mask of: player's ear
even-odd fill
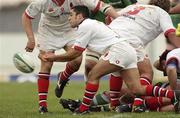
[[[81,13],[76,16],[80,19],[84,18],[83,17],[83,15]]]

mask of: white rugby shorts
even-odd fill
[[[37,39],[37,47],[39,50],[46,51],[55,51],[60,49],[64,47],[65,46],[70,46],[74,44],[76,35],[77,35],[75,30],[72,30],[68,32],[60,32],[58,33],[63,34],[59,36],[50,34],[48,35],[42,35],[38,34]]]
[[[136,53],[135,49],[126,42],[124,41],[117,43],[111,46],[108,52],[102,56],[102,59],[105,60],[109,60],[110,63],[118,66],[123,68],[123,70],[134,68],[137,68],[137,60]]]

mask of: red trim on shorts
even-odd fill
[[[26,11],[24,13],[26,17],[30,19],[34,19],[34,18],[28,15]]]
[[[74,46],[74,49],[82,52],[86,49],[78,46]]]
[[[169,33],[177,31],[174,29],[168,29],[164,34],[165,38],[166,36],[167,38]]]
[[[91,11],[94,13],[97,13],[95,12],[99,11],[101,3],[101,1],[99,1],[95,9]]]

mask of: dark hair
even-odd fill
[[[77,5],[79,6],[75,6],[71,9],[75,10],[73,11],[77,13],[75,14],[83,14],[81,15],[85,18],[89,18],[90,14],[88,7],[87,7],[83,5]]]
[[[170,1],[168,0],[150,0],[149,3],[151,5],[159,6],[159,7],[163,9],[167,12],[169,12],[170,8]]]

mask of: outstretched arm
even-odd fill
[[[54,53],[50,53],[40,54],[39,57],[40,58],[44,61],[48,61],[63,62],[72,61],[74,59],[82,55],[82,51],[75,50],[73,47],[72,49],[71,49],[65,53],[60,55],[55,55]]]

